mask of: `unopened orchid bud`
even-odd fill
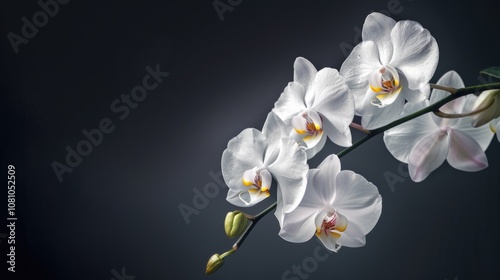
[[[224,258],[230,255],[236,251],[236,248],[233,247],[233,248],[226,252],[221,255],[219,254],[215,254],[210,257],[207,263],[206,268],[206,274],[211,274],[218,270],[224,263]]]
[[[242,211],[237,211],[229,212],[226,216],[224,224],[226,234],[229,238],[233,238],[239,236],[245,231],[248,226],[248,220],[244,213],[240,212]]]
[[[475,102],[473,106],[472,111],[480,110],[481,111],[472,116],[472,126],[477,127],[481,126],[500,116],[500,90],[486,90],[481,93]]]
[[[219,254],[213,254],[209,259],[206,266],[206,274],[211,274],[218,270],[224,263],[224,261]]]

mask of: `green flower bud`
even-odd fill
[[[226,234],[229,238],[233,238],[241,235],[246,229],[248,225],[248,220],[244,213],[241,212],[236,210],[237,211],[230,212],[227,214],[225,220],[224,225]]]
[[[222,257],[218,254],[213,254],[209,259],[206,266],[206,274],[211,274],[218,270],[224,263],[224,261]]]

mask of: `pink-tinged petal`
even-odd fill
[[[267,144],[265,136],[258,130],[249,128],[244,130],[237,136],[230,140],[226,149],[223,153],[221,163],[222,173],[224,180],[228,187],[238,193],[241,191],[246,191],[246,188],[243,183],[242,179],[245,171],[250,170],[255,167],[260,167],[264,163],[263,159]]]
[[[439,58],[439,50],[436,42],[427,29],[424,29],[418,22],[405,20],[406,21],[398,21],[391,32],[391,36],[394,49],[393,55],[390,64],[404,73],[408,81],[409,88],[415,90],[420,89],[427,84],[434,74]]]
[[[456,88],[462,88],[465,86],[459,74],[454,71],[448,71],[438,80],[437,84],[442,86],[446,86]],[[458,114],[463,112],[465,101],[465,97],[461,97],[447,103],[440,108],[441,111],[448,114]],[[442,118],[432,114],[433,119],[438,126],[443,127],[450,127],[456,124],[460,119]],[[449,92],[437,89],[433,89],[430,98],[431,105],[451,95]]]
[[[381,127],[388,124],[393,121],[397,119],[400,115],[403,109],[405,100],[402,96],[398,96],[394,102],[391,105],[381,108],[371,105],[365,107],[366,110],[362,116],[362,126],[366,129],[373,129]]]
[[[362,33],[362,37],[363,41],[373,41],[377,46],[379,51],[381,63],[385,65],[389,63],[391,59],[393,52],[393,47],[391,39],[391,32],[396,24],[395,20],[380,13],[375,12],[368,15],[364,23]]]
[[[354,238],[362,237],[369,233],[374,227],[380,217],[382,209],[382,199],[378,191],[377,187],[360,175],[348,170],[344,170],[339,172],[336,180],[335,197],[331,205],[347,218],[349,224],[345,230],[344,235]]]
[[[291,118],[306,109],[305,102],[304,100],[306,92],[305,88],[301,85],[294,82],[290,82],[274,105],[273,111],[287,125],[290,124]]]
[[[343,63],[340,70],[340,75],[344,78],[346,83],[351,90],[354,98],[356,113],[361,115],[364,104],[365,96],[368,89],[368,82],[369,76],[381,66],[378,49],[374,42],[370,41],[364,41],[357,45]]]
[[[464,117],[459,119],[451,125],[451,128],[458,130],[472,137],[479,145],[484,152],[490,144],[493,137],[494,136],[488,124],[477,127],[472,127],[472,117]],[[471,94],[466,96],[459,98],[464,100],[463,110],[459,111],[458,113],[466,113],[472,111],[472,106],[477,98],[477,96]]]
[[[323,123],[324,129],[330,140],[337,145],[344,147],[347,147],[352,146],[352,137],[351,132],[349,128],[347,128],[342,132],[339,130],[327,120],[326,119]]]
[[[439,129],[439,128],[433,121],[430,113],[428,113],[397,126],[384,132],[384,142],[389,152],[397,159],[402,162],[407,163],[411,152],[420,140]],[[428,101],[419,103],[406,103],[401,117],[417,111],[429,105]]]
[[[296,82],[300,84],[305,88],[307,89],[311,84],[315,77],[317,72],[317,70],[312,63],[308,60],[302,57],[297,57],[294,63],[294,82]]]
[[[412,150],[408,159],[410,177],[416,182],[421,182],[433,171],[442,165],[448,154],[449,140],[449,136],[446,130],[439,130],[420,140]]]
[[[303,198],[305,192],[307,181],[307,173],[309,169],[307,162],[307,157],[305,151],[293,140],[289,138],[282,138],[282,147],[276,160],[268,166],[267,170],[274,176],[278,184],[278,188],[281,188],[281,192],[283,199],[283,213],[289,213],[295,209]]]
[[[449,164],[453,167],[460,170],[465,171],[473,172],[485,169],[488,165],[487,157],[480,146],[471,136],[458,130],[450,129],[450,135],[449,152],[447,158]]]

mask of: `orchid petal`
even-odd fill
[[[237,136],[230,140],[227,147],[223,153],[221,163],[222,173],[224,180],[230,189],[234,190],[237,194],[241,191],[247,191],[242,181],[242,177],[245,171],[258,167],[263,165],[263,157],[266,147],[266,140],[264,135],[258,130],[249,128],[244,130]]]
[[[395,20],[380,13],[375,12],[368,15],[365,20],[362,31],[362,35],[363,41],[373,41],[377,45],[380,55],[380,60],[384,65],[389,63],[393,53],[393,48],[390,35],[392,30],[396,24]]]
[[[316,227],[314,221],[317,214],[319,210],[315,208],[303,207],[299,207],[290,213],[285,214],[284,223],[279,233],[282,238],[290,242],[298,243],[307,241],[313,237],[316,230]]]
[[[402,89],[400,93],[409,103],[419,103],[425,100],[429,97],[430,93],[429,89],[423,91],[419,89],[410,89],[409,87],[407,78],[401,72],[400,76],[401,86]]]
[[[291,82],[284,90],[275,104],[273,110],[287,126],[290,122],[291,118],[306,109],[305,100],[306,89],[300,84],[295,82]]]
[[[288,136],[288,132],[284,123],[274,112],[270,112],[267,117],[262,130],[262,133],[266,138],[267,147],[265,151],[264,158],[264,165],[268,165],[275,160],[278,154],[282,144],[281,139]]]
[[[324,134],[326,133],[322,133],[320,138],[319,142],[312,147],[310,148],[306,148],[305,150],[307,157],[307,159],[309,159],[313,158],[316,154],[322,150],[326,143],[327,138],[329,138]]]
[[[382,199],[378,191],[377,187],[360,175],[348,170],[340,171],[336,179],[335,197],[332,205],[343,215],[348,219],[348,225],[346,231],[342,234],[341,241],[344,236],[355,239],[349,241],[354,243],[342,243],[342,245],[351,247],[356,245],[363,246],[364,244],[353,242],[356,241],[362,241],[357,239],[366,235],[372,230],[380,218],[382,209]]]
[[[351,90],[354,98],[356,112],[358,115],[363,113],[364,102],[368,86],[368,77],[381,66],[379,59],[379,52],[377,47],[373,41],[364,41],[357,45],[343,63],[340,70],[340,75],[344,78],[346,83]]]
[[[324,88],[322,92],[318,93],[318,97],[316,98],[312,108],[323,116],[323,121],[327,120],[340,131],[344,131],[348,128],[354,117],[354,100],[348,88],[343,79],[336,70],[330,71],[333,75],[332,79],[333,81],[328,88]]]
[[[245,205],[241,207],[245,207],[252,206],[260,202],[270,196],[270,195],[269,191],[262,191],[254,188],[250,188],[252,189],[249,189],[245,192],[239,192],[238,197],[244,204]]]
[[[425,179],[428,175],[442,164],[446,158],[448,151],[449,136],[446,130],[439,130],[420,140],[413,149],[410,154],[408,160],[410,177],[416,182],[420,182]]]
[[[300,202],[304,194],[306,188],[308,167],[307,162],[307,157],[305,151],[299,147],[295,141],[289,138],[282,138],[282,147],[275,162],[274,162],[268,166],[268,170],[274,175],[283,196],[283,212],[288,213],[294,210]]]
[[[485,154],[479,144],[469,135],[458,130],[452,129],[450,131],[450,135],[449,152],[447,156],[447,160],[450,165],[455,168],[460,170],[465,171],[473,172],[485,169],[489,165]]]
[[[352,137],[351,132],[349,128],[347,128],[342,132],[339,130],[327,120],[323,121],[324,130],[328,136],[329,139],[334,143],[338,145],[343,147],[347,147],[352,146]]]
[[[317,71],[313,64],[308,60],[302,57],[297,57],[294,63],[294,82],[301,84],[305,89],[307,89],[315,78]]]
[[[451,127],[455,129],[465,133],[472,137],[480,146],[483,152],[487,149],[490,144],[493,137],[494,136],[488,124],[477,127],[472,126],[472,117],[464,117],[459,119]],[[471,112],[475,102],[478,97],[471,94],[464,97],[458,98],[464,100],[463,110],[459,110],[458,114],[459,113],[464,113]]]
[[[362,126],[366,129],[374,129],[385,125],[397,119],[400,115],[403,109],[404,105],[404,98],[398,96],[394,102],[389,106],[381,108],[372,105],[366,106],[366,110],[362,117]],[[367,99],[371,97],[370,95],[367,95]]]
[[[401,162],[408,163],[408,159],[411,152],[418,142],[428,135],[439,129],[439,127],[434,123],[430,114],[425,114],[419,117],[418,117],[385,131],[383,139],[387,148],[392,155]],[[428,106],[429,102],[423,102],[419,103],[406,103],[401,116],[405,116]]]
[[[424,29],[418,22],[405,20],[405,21],[398,21],[391,32],[391,36],[394,49],[393,55],[390,64],[401,71],[407,78],[410,90],[421,89],[432,77],[436,69],[439,57],[439,50],[436,42],[427,29]]]

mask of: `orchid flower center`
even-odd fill
[[[347,229],[348,221],[346,217],[334,210],[332,214],[328,213],[323,219],[320,227],[317,228],[316,235],[323,235],[331,236],[336,239],[340,238],[341,234]]]
[[[378,92],[385,93],[390,93],[396,90],[400,87],[399,80],[399,76],[395,68],[391,66],[383,66],[375,72],[370,75],[369,81],[369,85],[371,89],[375,92],[380,93]]]
[[[320,135],[323,133],[322,123],[322,119],[320,115],[316,112],[311,110],[307,110],[292,118],[291,122],[294,129],[302,138],[312,137]]]
[[[272,181],[272,177],[270,173],[264,168],[259,168],[255,167],[251,169],[244,172],[242,177],[242,181],[244,186],[249,187],[248,191],[244,191],[240,192],[239,196],[240,200],[244,202],[247,205],[255,204],[270,196],[269,190],[271,186]]]
[[[248,187],[253,187],[253,188],[261,191],[262,192],[267,192],[269,189],[272,182],[272,177],[270,173],[265,169],[255,167],[251,169],[244,172],[242,179],[244,185]]]
[[[396,69],[391,66],[387,65],[381,67],[376,71],[371,74],[369,78],[369,87],[373,92],[377,93],[376,97],[371,102],[373,106],[383,107],[392,103],[396,99],[397,95],[401,90],[400,80],[399,75]]]

